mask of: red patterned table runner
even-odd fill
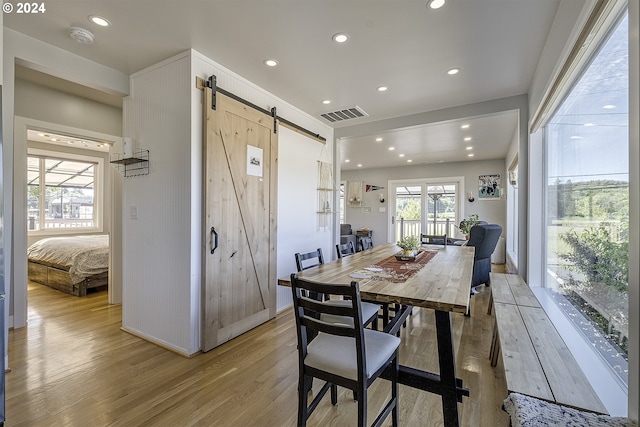
[[[365,279],[380,280],[395,283],[402,283],[414,275],[432,259],[437,253],[437,251],[421,251],[417,256],[415,261],[401,261],[392,256],[386,258],[375,264],[358,271],[351,275],[351,277]]]

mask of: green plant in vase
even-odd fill
[[[470,231],[471,228],[476,225],[480,222],[478,214],[470,214],[468,217],[460,221],[459,225],[457,226],[464,235],[468,238]]]
[[[413,235],[411,236],[407,236],[396,242],[397,246],[401,248],[406,255],[415,253],[419,249],[421,245],[420,239],[417,236]]]

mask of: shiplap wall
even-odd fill
[[[131,76],[131,94],[124,104],[124,136],[135,138],[136,147],[149,149],[150,175],[124,179],[123,188],[123,329],[184,354],[193,354],[200,349],[200,309],[202,244],[203,240],[202,213],[202,93],[195,85],[195,77],[207,78],[215,73],[219,86],[265,109],[277,106],[278,114],[327,138],[328,143],[323,149],[321,161],[330,161],[333,157],[333,136],[332,129],[195,51],[190,50]],[[278,273],[282,264],[285,276],[289,272],[294,253],[280,252],[280,245],[316,221],[315,215],[304,216],[285,223],[279,220],[278,231]],[[305,193],[316,195],[316,174],[308,171],[303,175],[294,175],[288,162],[297,162],[296,157],[284,155],[286,164],[279,159],[279,181],[286,182],[296,180],[302,184]],[[285,193],[279,200],[278,212],[296,212],[299,208],[296,194]],[[278,136],[281,150],[300,150],[291,133],[283,132]],[[330,247],[333,237],[331,231],[317,230],[310,235],[321,246]],[[131,219],[131,208],[135,206],[138,219]],[[302,156],[308,155],[308,150],[297,151]],[[273,274],[273,286],[278,275]]]
[[[122,207],[123,213],[123,328],[131,332],[183,353],[191,354],[197,351],[199,343],[192,334],[188,315],[191,310],[191,273],[190,269],[191,213],[191,144],[189,132],[190,114],[190,66],[187,54],[131,75],[130,96],[125,99],[123,135],[134,138],[134,148],[149,149],[149,175],[124,178]],[[132,218],[132,210],[136,211],[137,219]]]

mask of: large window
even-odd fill
[[[61,231],[65,229],[94,229],[98,227],[99,223],[98,207],[99,203],[96,181],[101,164],[98,160],[67,158],[44,154],[35,155],[31,153],[28,158],[27,193],[27,226],[29,232],[46,232]]]
[[[546,127],[546,273],[546,285],[556,303],[616,374],[621,382],[627,384],[628,300],[628,229],[629,223],[628,124],[628,26],[626,17],[617,25],[563,102]]]

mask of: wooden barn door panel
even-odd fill
[[[204,174],[205,178],[204,216],[205,226],[203,302],[203,351],[207,351],[251,329],[275,316],[276,288],[276,218],[277,136],[273,131],[274,121],[272,117],[219,93],[216,94],[216,110],[211,109],[211,88],[205,88]],[[249,157],[260,159],[262,176],[255,175],[260,169]],[[218,248],[211,254],[217,234]],[[260,152],[263,156],[248,156]]]

